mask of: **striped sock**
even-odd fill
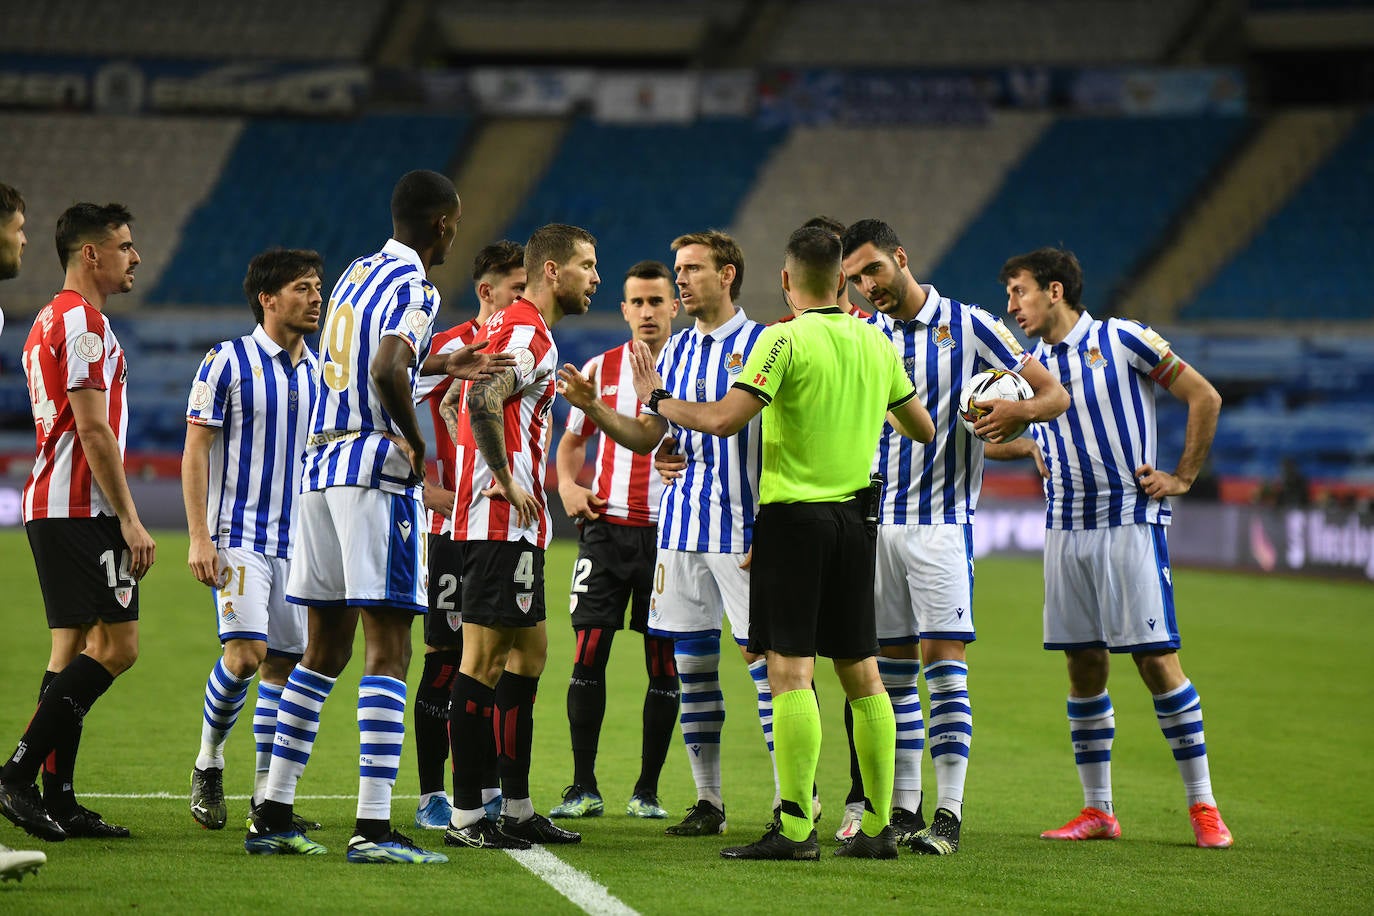
[[[681,682],[681,729],[699,799],[707,800],[718,806],[723,804],[721,795],[720,738],[725,718],[725,707],[718,674],[719,656],[719,637],[707,637],[675,641],[675,660]]]
[[[283,686],[266,683],[259,680],[256,705],[254,710],[253,727],[255,742],[255,781],[252,802],[256,804],[262,800],[270,766],[277,722],[277,715],[283,692]]]
[[[972,733],[972,715],[967,686],[968,667],[965,661],[941,660],[925,666],[924,670],[930,701],[930,718],[929,737],[938,793],[937,807],[945,808],[957,817],[962,818],[962,805]]]
[[[1107,691],[1096,696],[1084,698],[1068,696],[1067,709],[1076,764],[1084,794],[1084,806],[1113,814],[1111,779],[1111,750],[1115,732],[1114,710]]]
[[[222,656],[216,663],[207,681],[204,696],[201,748],[195,766],[199,769],[213,768],[224,769],[223,751],[224,745],[245,703],[249,684],[253,678],[239,679],[225,667]]]
[[[1189,806],[1200,803],[1215,805],[1210,778],[1200,701],[1197,693],[1190,681],[1186,681],[1174,690],[1153,697],[1156,714],[1160,727],[1171,748],[1186,790]]]
[[[781,798],[781,787],[774,741],[774,709],[766,659],[761,658],[749,664],[749,672],[757,692],[757,710],[765,741],[773,767],[773,773],[775,781],[775,793],[774,806],[779,805]]]
[[[357,816],[359,820],[390,821],[392,792],[397,776],[405,734],[406,686],[404,681],[380,675],[365,675],[361,680],[358,697],[358,721],[360,736],[360,778]]]
[[[878,664],[881,680],[890,698],[896,721],[896,752],[892,801],[893,807],[915,812],[921,805],[922,774],[921,770],[925,739],[919,688],[920,661],[916,659],[895,659],[879,657]]]
[[[309,759],[319,727],[320,712],[337,680],[307,669],[298,664],[292,672],[284,688],[278,709],[277,726],[272,749],[272,759],[263,799],[288,805],[293,804],[297,783]]]

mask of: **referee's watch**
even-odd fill
[[[662,388],[658,388],[652,391],[646,406],[649,411],[657,414],[657,409],[660,402],[665,399],[670,399],[674,396],[666,389]]]

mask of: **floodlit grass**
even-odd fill
[[[817,673],[826,733],[819,780],[825,811],[820,828],[825,860],[818,864],[730,863],[717,857],[720,846],[756,839],[768,819],[773,788],[748,674],[736,655],[722,657],[728,714],[723,749],[729,835],[710,839],[666,839],[661,822],[635,820],[622,814],[638,768],[643,669],[639,636],[620,633],[613,654],[599,774],[607,815],[583,823],[584,843],[550,850],[642,913],[900,912],[920,908],[1014,912],[1369,912],[1374,906],[1373,714],[1374,589],[1364,585],[1181,571],[1176,575],[1186,670],[1201,691],[1216,794],[1238,844],[1225,852],[1194,849],[1179,777],[1132,664],[1120,658],[1112,685],[1118,727],[1113,770],[1123,838],[1115,843],[1050,844],[1037,835],[1076,814],[1082,800],[1068,744],[1062,659],[1040,649],[1040,567],[1031,561],[984,560],[978,568],[977,641],[970,652],[975,729],[961,853],[945,860],[904,855],[894,864],[829,859],[848,780],[838,685],[824,660]],[[327,825],[314,837],[330,847],[330,855],[309,860],[248,857],[241,846],[246,800],[231,800],[229,828],[207,833],[190,820],[185,795],[198,743],[202,689],[218,650],[208,597],[185,569],[186,536],[165,531],[142,597],[143,656],[101,701],[87,721],[76,788],[89,805],[134,831],[132,841],[42,844],[0,820],[0,843],[46,850],[50,862],[36,878],[0,886],[0,913],[118,912],[572,912],[573,905],[505,854],[453,849],[449,866],[357,869],[344,863],[357,785],[355,699],[361,652],[328,703],[314,757],[299,787],[304,799],[298,809]],[[48,649],[42,608],[24,536],[0,534],[5,634],[0,656],[0,752],[8,753],[28,720]],[[575,546],[560,542],[549,553],[550,660],[538,705],[532,785],[536,808],[548,811],[572,776],[564,700],[572,644],[565,597]],[[252,783],[250,719],[245,715],[229,741],[226,792],[245,797]],[[412,742],[408,737],[393,813],[397,826],[438,849],[441,835],[409,830],[417,791]],[[683,750],[675,743],[660,786],[663,802],[675,816],[695,799]]]

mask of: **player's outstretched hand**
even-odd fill
[[[640,402],[647,404],[653,391],[663,386],[663,379],[657,371],[652,353],[645,341],[636,340],[631,348],[630,357],[636,394]]]
[[[572,363],[565,363],[562,369],[557,372],[558,378],[556,389],[571,405],[581,410],[586,410],[597,397],[597,386],[596,382],[597,366],[592,366],[589,374],[585,376]]]
[[[203,584],[215,588],[221,587],[217,548],[212,541],[206,537],[202,539],[193,539],[190,544],[188,555],[188,566],[196,579]]]
[[[135,580],[139,580],[147,573],[155,561],[156,547],[155,541],[138,519],[120,521],[120,528],[130,552],[130,572]]]
[[[515,366],[515,358],[511,353],[505,352],[491,354],[482,352],[491,342],[486,340],[463,346],[448,355],[445,362],[444,369],[447,374],[455,378],[474,381],[493,376],[507,369]]]
[[[534,498],[517,483],[513,480],[507,485],[503,486],[499,480],[495,480],[492,486],[483,491],[483,495],[491,499],[503,499],[510,503],[517,515],[517,521],[520,527],[528,527],[536,521],[538,514],[538,505]]]
[[[665,439],[654,454],[654,466],[665,485],[672,485],[676,479],[682,477],[687,465],[687,458],[677,450],[677,441],[670,439]]]
[[[1144,464],[1135,469],[1135,476],[1142,490],[1152,499],[1162,499],[1168,496],[1184,495],[1190,489],[1190,485],[1185,483],[1179,478],[1171,474],[1154,468],[1148,464]]]

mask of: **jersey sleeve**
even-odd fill
[[[769,405],[782,388],[791,362],[793,350],[789,324],[780,322],[766,328],[753,345],[738,380],[731,385],[755,396]]]
[[[1019,373],[1029,359],[1029,352],[1025,350],[1010,329],[999,319],[980,307],[970,306],[969,313],[977,355],[982,362],[992,367]]]
[[[104,363],[113,347],[108,325],[103,314],[93,308],[84,305],[66,311],[63,316],[64,345],[66,356],[66,390],[89,389],[106,390],[108,386],[105,378]]]
[[[552,340],[529,323],[506,321],[491,333],[489,351],[494,352],[509,352],[515,360],[514,368],[517,375],[517,390],[511,398],[520,397],[520,392],[532,385],[543,381],[548,372],[547,357],[552,347]]]
[[[430,282],[416,277],[397,288],[392,302],[383,319],[381,337],[396,336],[405,341],[417,358],[424,352],[428,345],[432,331],[433,323],[439,307],[439,295]]]
[[[1135,321],[1114,321],[1112,331],[1116,344],[1121,347],[1129,364],[1139,372],[1146,375],[1166,388],[1170,387],[1187,365],[1173,353],[1170,343],[1150,327]]]
[[[417,377],[414,398],[414,402],[418,404],[432,397],[441,397],[447,390],[451,377],[441,372]],[[432,354],[443,355],[453,352],[471,341],[475,335],[470,332],[466,334],[462,333],[464,325],[434,336],[431,350]]]
[[[231,348],[219,345],[207,353],[201,363],[189,394],[186,418],[189,423],[218,428],[223,426],[233,385],[229,362]]]
[[[597,432],[597,426],[588,419],[584,411],[578,407],[570,405],[568,416],[565,425],[565,430],[588,439]],[[599,390],[603,354],[588,360],[581,370],[583,375],[589,377],[594,368],[597,372],[597,386]]]

